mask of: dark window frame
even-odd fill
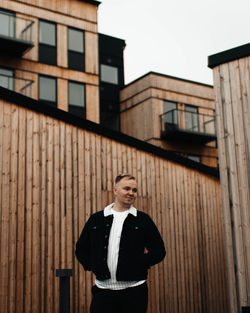
[[[6,75],[2,74],[0,74],[0,75],[10,78],[12,78],[12,85],[10,89],[9,82],[8,80],[8,87],[3,87],[14,91],[15,89],[15,69],[2,66],[1,65],[0,70],[4,70],[12,72],[13,75],[11,76]]]
[[[57,82],[58,84],[57,78],[51,76],[45,75],[40,75],[39,73],[38,78],[38,97],[39,101],[45,102],[46,103],[55,107],[57,107],[57,106],[58,98],[57,100],[58,95],[58,91],[57,88],[58,90]],[[56,98],[55,102],[53,101],[48,100],[44,99],[41,99],[40,96],[40,79],[41,77],[46,78],[47,78],[55,80],[55,87],[56,85],[55,94],[55,100]]]
[[[86,118],[86,84],[78,81],[74,81],[70,80],[68,82],[68,111],[73,114],[79,116],[83,118]],[[84,105],[83,107],[71,104],[70,103],[70,84],[74,84],[83,86],[84,90]]]
[[[2,12],[4,15],[4,12],[7,16],[8,14],[10,18],[13,18],[13,34],[10,34],[9,30],[8,28],[8,33],[7,37],[14,38],[16,37],[16,12],[8,10],[1,8],[0,9],[0,13]]]
[[[51,65],[57,65],[57,24],[53,22],[42,19],[39,19],[38,26],[39,30],[38,31],[39,36],[38,37],[38,58],[39,62]],[[43,23],[51,24],[55,26],[55,45],[46,44],[41,42],[40,41],[40,25],[41,21]]]
[[[74,70],[85,72],[85,31],[81,29],[79,29],[72,27],[68,27],[67,34],[67,52],[68,64],[68,68]],[[73,30],[82,33],[83,39],[83,52],[78,52],[74,50],[69,49],[69,38],[70,30]]]
[[[100,65],[100,81],[104,83],[111,84],[117,86],[119,86],[119,68],[116,66],[108,64],[102,63]],[[113,68],[117,70],[116,76],[116,80],[118,81],[114,82],[113,82],[109,80],[103,80],[102,75],[103,71],[102,70],[102,66],[107,66],[105,67]]]

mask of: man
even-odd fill
[[[166,254],[163,241],[159,232],[156,226],[152,220],[147,214],[137,210],[133,205],[137,195],[137,186],[135,178],[131,175],[125,174],[116,176],[114,190],[115,201],[103,210],[92,215],[87,222],[84,227],[76,245],[76,256],[78,260],[83,266],[85,270],[93,272],[96,276],[95,284],[92,288],[92,300],[90,308],[90,313],[146,313],[147,309],[148,297],[147,283],[146,282],[148,269],[153,265],[158,263],[164,258]]]

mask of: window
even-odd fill
[[[68,68],[83,71],[85,70],[85,64],[84,45],[84,33],[83,31],[71,28],[68,28]]]
[[[200,163],[201,161],[201,157],[196,155],[188,155],[187,158],[196,162]]]
[[[40,75],[39,78],[39,100],[41,100],[46,101],[46,102],[55,106],[56,106],[57,102],[57,85],[56,87],[57,80],[54,78],[49,77]]]
[[[40,62],[48,64],[55,65],[57,64],[57,48],[56,29],[56,25],[50,22],[44,21],[39,21],[39,62]]]
[[[68,85],[68,98],[69,112],[85,118],[85,85],[80,83],[73,82],[69,82]]]
[[[0,35],[11,37],[15,37],[15,14],[11,12],[0,9]]]
[[[14,90],[14,71],[10,69],[8,69],[0,68],[0,86],[6,88],[11,89],[9,90]]]
[[[113,66],[101,64],[101,81],[113,84],[118,84],[118,68],[117,68]]]
[[[178,124],[177,113],[177,103],[175,102],[165,100],[164,103],[164,123],[177,125]]]
[[[185,105],[185,112],[186,130],[188,130],[198,132],[199,130],[199,125],[198,112],[198,108],[193,106],[187,105]]]

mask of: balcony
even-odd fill
[[[33,96],[33,85],[34,81],[15,77],[2,74],[0,74],[0,86],[14,91],[22,94],[32,98]]]
[[[216,124],[214,115],[210,115],[202,114],[195,112],[184,111],[184,110],[173,109],[165,113],[160,116],[161,122],[161,138],[167,140],[197,143],[198,144],[205,144],[209,142],[217,140],[216,131]]]
[[[1,47],[0,52],[3,54],[20,57],[21,56],[34,46],[34,21],[28,20],[23,18],[17,17],[14,14],[0,10],[0,45]]]

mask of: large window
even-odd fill
[[[83,31],[72,28],[68,28],[68,67],[72,69],[83,71],[85,70],[85,63],[84,44],[84,33]]]
[[[57,104],[57,81],[56,79],[51,77],[39,75],[39,100],[45,101],[49,104],[56,106]]]
[[[14,90],[14,71],[10,69],[0,68],[0,86],[6,88],[11,89],[9,90]]]
[[[185,114],[186,130],[198,132],[199,130],[199,123],[198,112],[198,108],[194,106],[186,105],[185,106]]]
[[[177,103],[175,102],[165,100],[164,103],[164,123],[173,124],[173,125],[177,125],[178,120],[177,115]]]
[[[101,70],[100,68],[101,76],[101,81],[113,84],[118,84],[118,68],[117,68],[113,66],[101,64]]]
[[[69,81],[68,86],[68,100],[69,112],[85,118],[85,85],[81,83],[73,82]]]
[[[39,62],[55,65],[57,64],[57,44],[56,29],[56,25],[53,23],[39,20]]]
[[[7,11],[0,9],[0,35],[11,37],[15,37],[15,14],[9,11]]]

